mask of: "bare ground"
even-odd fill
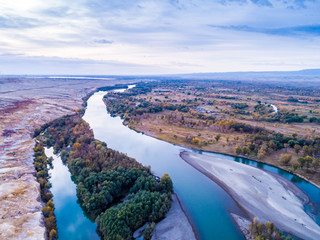
[[[39,127],[45,123],[65,115],[74,113],[74,109],[81,109],[82,98],[97,87],[113,85],[117,82],[113,79],[95,80],[76,80],[54,79],[11,78],[5,79],[0,79],[0,199],[0,239],[45,239],[45,230],[41,211],[43,204],[40,198],[39,185],[36,181],[35,172],[33,165],[33,150],[34,144],[33,135],[35,128]]]
[[[171,208],[167,214],[165,219],[158,223],[155,228],[152,235],[152,240],[179,240],[183,239],[192,240],[196,240],[196,237],[191,225],[188,220],[182,208],[176,195],[174,193],[172,196],[172,204]]]
[[[276,175],[270,174],[260,169],[233,161],[229,161],[215,157],[201,154],[193,153],[185,151],[180,154],[181,158],[200,171],[221,186],[238,204],[247,214],[249,218],[257,217],[259,221],[265,222],[268,221],[274,222],[275,226],[281,230],[302,239],[320,239],[320,228],[308,214],[304,211],[303,203],[309,200],[302,191],[289,181]]]

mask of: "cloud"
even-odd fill
[[[103,39],[96,39],[95,38],[94,43],[103,44],[111,44],[114,42],[109,40]]]
[[[40,25],[40,22],[36,19],[29,18],[17,16],[11,16],[3,17],[5,16],[0,16],[0,29],[3,28],[11,28],[22,29],[36,27]]]
[[[129,0],[117,1],[89,0],[70,1],[62,0],[30,0],[22,4],[20,0],[3,1],[0,7],[0,54],[11,53],[8,61],[0,60],[14,73],[23,69],[28,72],[27,66],[35,71],[31,64],[40,64],[43,59],[43,71],[69,71],[65,66],[75,67],[78,63],[83,73],[86,69],[88,74],[101,73],[104,69],[107,73],[114,70],[129,69],[133,72],[154,71],[158,73],[252,70],[258,66],[263,70],[283,69],[292,70],[293,66],[312,67],[320,60],[319,37],[320,1],[312,0],[158,0]],[[9,61],[19,63],[19,69],[9,65]],[[271,62],[283,62],[282,67]]]
[[[52,57],[36,56],[29,56],[18,54],[12,54],[9,53],[0,55],[0,74],[22,74],[33,75],[40,74],[45,75],[56,74],[77,75],[83,75],[94,72],[94,74],[100,75],[109,74],[121,75],[132,74],[152,74],[156,69],[164,71],[168,70],[160,66],[154,66],[139,64],[117,61],[112,61],[84,59]]]
[[[57,17],[65,17],[70,15],[71,13],[70,8],[66,6],[60,6],[62,7],[57,7],[45,9],[46,10],[39,11],[39,14],[42,14],[46,16]]]

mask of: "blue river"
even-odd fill
[[[134,131],[123,125],[122,120],[118,117],[111,117],[107,111],[102,99],[106,92],[97,92],[88,99],[87,106],[83,119],[88,122],[94,133],[96,139],[106,142],[108,147],[126,154],[144,165],[151,166],[152,172],[156,175],[161,176],[165,173],[168,173],[174,182],[174,190],[178,195],[185,210],[196,231],[197,237],[202,240],[225,239],[225,240],[244,239],[243,235],[234,222],[230,214],[232,212],[242,215],[242,212],[232,198],[218,185],[201,173],[182,160],[179,155],[181,151],[189,149],[159,140]],[[51,178],[53,198],[56,207],[55,212],[57,219],[59,239],[99,239],[96,230],[95,224],[86,218],[77,202],[75,190],[75,185],[72,181],[69,175],[64,172],[64,176]],[[246,159],[219,154],[197,151],[203,154],[217,155],[226,159],[235,161],[261,168],[268,171],[284,176],[293,182],[305,192],[314,204],[305,206],[305,211],[315,219],[319,225],[320,221],[320,189],[300,178],[278,168]],[[56,171],[62,172],[63,166],[68,173],[68,169],[64,166],[56,165],[58,160],[54,160],[54,169],[50,171],[54,177]],[[64,191],[62,187],[57,190],[59,184],[73,188],[73,193],[66,194],[69,191]],[[77,217],[69,219],[72,215]],[[80,223],[76,226],[75,227],[75,223]]]

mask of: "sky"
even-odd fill
[[[266,71],[289,71],[312,68],[320,68],[320,0],[75,0],[0,0],[0,74],[76,74],[105,75],[194,73],[203,72]]]

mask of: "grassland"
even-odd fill
[[[319,144],[320,134],[320,109],[319,104],[320,100],[319,87],[304,87],[301,82],[293,83],[289,85],[275,82],[265,83],[250,81],[178,80],[166,80],[137,86],[126,94],[112,94],[104,100],[112,114],[121,116],[130,128],[168,142],[198,149],[245,157],[277,166],[300,175],[319,185],[320,181],[320,175],[318,170],[320,154]],[[289,161],[284,159],[289,155]]]

